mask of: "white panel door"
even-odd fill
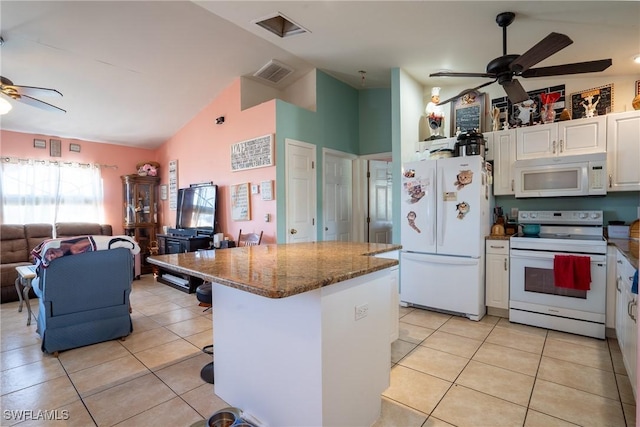
[[[316,188],[315,167],[316,149],[315,145],[293,140],[285,139],[286,173],[286,206],[287,216],[286,220],[287,226],[287,243],[304,242],[311,242],[316,241]]]
[[[353,209],[352,196],[353,181],[352,176],[352,159],[329,153],[325,153],[323,166],[324,176],[324,195],[323,200],[324,222],[324,233],[323,240],[348,242],[352,240],[352,213]]]
[[[368,181],[369,203],[368,224],[369,234],[368,241],[372,243],[392,243],[392,197],[391,162],[374,160],[369,161],[369,162],[369,177]]]

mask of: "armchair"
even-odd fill
[[[37,331],[42,339],[42,351],[51,353],[128,336],[133,331],[129,308],[129,301],[133,276],[133,261],[132,252],[126,248],[120,247],[115,249],[93,251],[57,258],[50,263],[47,268],[38,267],[38,277],[33,280],[33,288],[39,299],[39,312],[37,322]]]

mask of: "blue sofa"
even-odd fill
[[[39,299],[39,312],[37,322],[37,331],[42,339],[42,351],[51,353],[128,336],[133,331],[129,308],[129,301],[133,276],[133,257],[129,249],[121,248],[93,251],[59,258],[52,261],[47,268],[38,267],[38,278],[33,280],[33,288]]]

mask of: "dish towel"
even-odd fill
[[[556,287],[569,288],[579,290],[590,290],[591,276],[590,257],[586,256],[564,255],[556,255],[554,258],[554,283]]]

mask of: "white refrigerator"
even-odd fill
[[[489,234],[491,225],[490,210],[491,193],[485,161],[481,156],[467,156],[404,163],[402,172],[401,219],[400,300],[405,305],[414,305],[463,315],[473,320],[480,320],[486,312],[485,299],[484,264],[485,236]]]

